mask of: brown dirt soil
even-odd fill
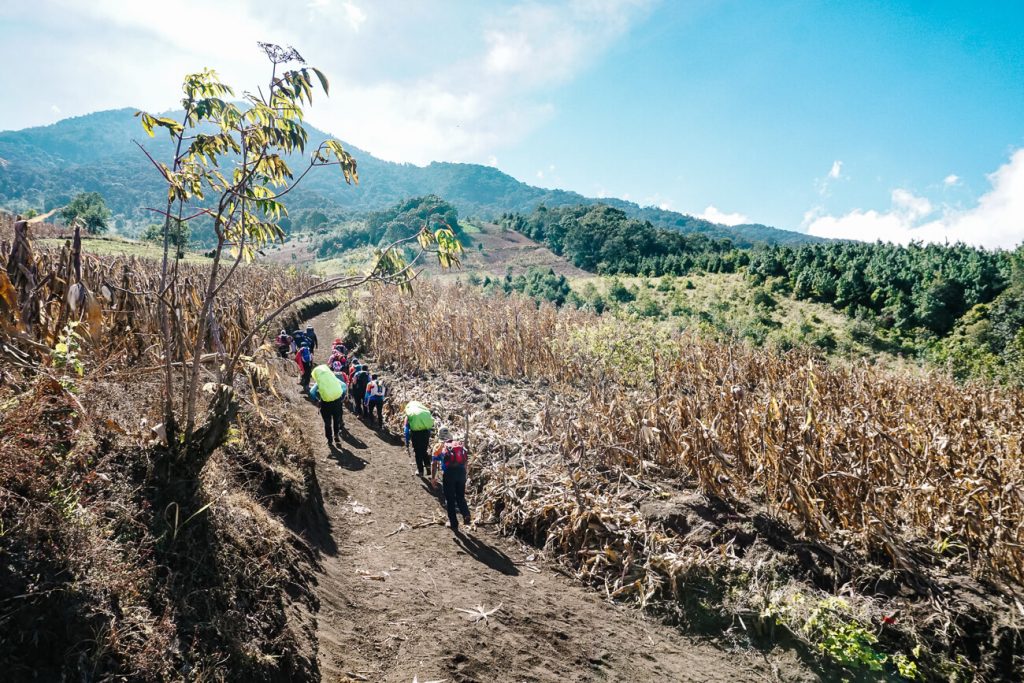
[[[511,230],[503,230],[497,225],[488,223],[484,225],[480,232],[469,236],[473,243],[467,247],[463,260],[465,271],[488,274],[494,277],[503,277],[509,267],[514,275],[524,274],[530,267],[549,268],[557,274],[575,278],[591,276],[573,265],[565,258],[558,256],[543,245],[526,236]]]
[[[343,449],[327,447],[317,409],[291,383],[284,392],[292,407],[289,420],[301,424],[302,438],[315,459],[327,522],[305,531],[320,553],[318,636],[320,667],[323,681],[545,681],[819,681],[791,652],[724,651],[710,643],[691,638],[632,609],[608,603],[554,571],[538,550],[473,526],[460,539],[445,527],[441,503],[416,475],[414,465],[397,438],[370,429],[348,412],[344,422],[350,431]],[[336,314],[327,313],[312,321],[318,330],[332,330]],[[490,616],[475,620],[471,613],[479,608]]]

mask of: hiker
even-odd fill
[[[364,416],[363,403],[367,386],[371,378],[371,374],[367,365],[361,363],[352,377],[351,391],[356,415]]]
[[[376,374],[372,374],[371,379],[366,388],[364,403],[364,413],[369,419],[369,423],[372,428],[374,424],[373,414],[376,410],[378,427],[383,429],[382,409],[386,395],[387,389],[383,380]]]
[[[354,376],[358,366],[358,361],[354,358],[350,358],[343,372],[343,378],[349,388],[349,394],[350,398],[353,398],[354,381]],[[355,413],[355,408],[353,404],[352,409]]]
[[[442,473],[442,486],[450,527],[454,533],[458,533],[459,527],[457,513],[461,513],[465,526],[470,525],[470,513],[465,497],[465,490],[467,478],[467,463],[468,457],[463,443],[453,439],[447,427],[442,427],[438,432],[438,445],[434,450],[431,466],[431,488],[436,486],[436,473],[439,468]]]
[[[411,442],[413,448],[418,476],[423,477],[430,468],[429,444],[431,431],[434,425],[434,420],[428,409],[421,403],[417,401],[409,401],[403,411],[405,415],[404,428],[405,443],[407,451]]]
[[[294,353],[304,346],[309,346],[310,342],[306,337],[305,331],[297,329],[291,334],[292,340],[292,349]]]
[[[308,346],[300,346],[296,353],[295,359],[301,375],[300,382],[304,392],[308,390],[313,366],[312,353]]]
[[[341,379],[344,372],[347,361],[344,357],[336,353],[332,355],[327,364],[331,369],[333,373]]]
[[[304,335],[310,344],[311,351],[316,351],[318,344],[318,340],[316,334],[312,325],[307,325],[305,329]]]
[[[281,329],[279,334],[275,339],[274,343],[279,356],[282,358],[287,358],[292,347],[293,340],[291,336],[287,334],[285,330]]]
[[[324,423],[325,434],[329,447],[337,442],[340,446],[342,439],[342,434],[345,430],[344,421],[343,403],[346,390],[345,386],[326,365],[319,365],[312,369],[311,373],[315,383],[309,391],[310,397],[319,404],[320,413]]]
[[[335,338],[332,344],[332,351],[339,352],[342,356],[346,356],[348,352],[347,346],[345,344],[342,338]]]

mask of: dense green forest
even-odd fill
[[[921,328],[939,336],[947,334],[960,317],[974,306],[992,301],[1009,283],[1012,258],[1009,252],[983,250],[964,245],[912,244],[904,246],[890,244],[835,243],[796,248],[772,247],[752,252],[748,273],[758,283],[778,277],[783,289],[797,298],[825,302],[855,317],[871,317],[884,327],[906,332]]]
[[[498,223],[504,227],[517,231],[543,244],[581,269],[601,274],[683,275],[695,270],[710,272],[733,272],[748,262],[749,255],[728,238],[717,238],[701,233],[687,233],[656,227],[649,221],[631,218],[621,209],[606,205],[551,208],[542,205],[528,216],[517,214],[503,214]]]
[[[428,218],[435,224],[443,223],[454,230],[465,241],[459,222],[458,209],[435,195],[423,197],[411,198],[382,211],[370,212],[364,220],[348,222],[322,239],[317,248],[317,257],[328,258],[339,255],[351,249],[370,245],[381,246],[414,236],[419,232]]]
[[[678,231],[731,239],[739,247],[761,243],[800,244],[817,240],[804,234],[757,225],[728,227],[683,214],[646,207],[618,199],[590,199],[573,192],[529,186],[490,166],[456,163],[432,163],[423,167],[384,161],[349,144],[345,147],[357,158],[360,181],[356,187],[339,186],[332,173],[311,173],[289,198],[290,216],[282,222],[286,230],[315,229],[386,209],[407,198],[434,194],[451,203],[464,216],[492,219],[505,212],[529,212],[542,203],[550,207],[605,203],[630,215]],[[117,109],[63,120],[50,126],[0,132],[0,206],[14,212],[45,211],[66,205],[79,192],[101,193],[113,215],[111,227],[122,235],[136,237],[153,221],[153,214],[145,208],[159,205],[165,189],[161,178],[132,140],[142,143],[157,160],[167,161],[171,153],[166,137],[147,138],[132,109]],[[210,226],[192,225],[193,241],[199,245],[209,244]],[[307,124],[310,148],[331,136]],[[297,158],[288,160],[296,171],[303,168],[307,160]]]

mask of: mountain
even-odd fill
[[[133,139],[143,144],[155,158],[166,160],[172,154],[166,137],[148,138],[131,109],[127,108],[93,113],[63,120],[48,126],[0,132],[0,206],[17,211],[33,208],[42,212],[64,204],[79,191],[96,191],[103,195],[115,216],[115,226],[132,234],[155,217],[144,207],[160,205],[164,190],[161,180]],[[528,213],[541,204],[553,207],[583,204],[607,204],[655,225],[732,240],[738,247],[763,243],[795,245],[819,240],[808,235],[756,224],[728,227],[683,214],[639,205],[619,199],[589,198],[574,192],[540,188],[523,183],[493,167],[475,164],[435,162],[423,167],[385,161],[351,145],[345,146],[358,159],[360,182],[358,186],[346,186],[332,169],[322,169],[307,176],[303,184],[290,196],[292,213],[315,210],[336,214],[380,210],[409,197],[435,193],[455,205],[464,217],[494,218],[505,212]],[[308,126],[312,146],[331,136],[312,126]],[[303,160],[296,159],[295,167],[301,167]]]

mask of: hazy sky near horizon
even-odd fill
[[[181,0],[172,4],[111,0],[6,0],[0,7],[0,56],[8,66],[0,76],[6,102],[0,109],[0,129],[19,129],[101,109],[130,106],[159,111],[177,106],[182,75],[210,65],[240,91],[266,81],[268,70],[255,40],[291,44],[332,79],[332,94],[309,109],[308,121],[381,158],[422,164],[437,160],[489,163],[531,184],[575,190],[589,196],[613,196],[690,213],[723,223],[757,222],[834,237],[898,240],[962,240],[988,246],[1013,246],[1024,241],[1024,7],[1020,0],[978,2],[645,0],[476,1],[320,0]]]

